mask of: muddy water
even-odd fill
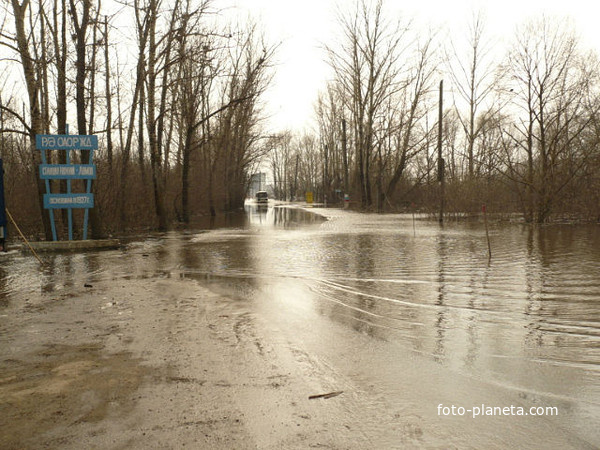
[[[14,313],[23,302],[43,308],[43,302],[68,286],[109,279],[168,277],[192,278],[212,289],[237,298],[286,336],[286,342],[301,342],[305,349],[333,366],[336,376],[386,399],[385,405],[401,403],[439,421],[437,404],[452,401],[463,408],[485,403],[491,406],[556,406],[560,416],[543,422],[547,427],[560,426],[574,435],[575,447],[600,443],[600,226],[559,225],[536,228],[519,224],[491,225],[492,259],[488,260],[485,231],[481,223],[448,224],[444,226],[402,215],[366,215],[335,210],[314,210],[328,219],[294,208],[283,207],[258,209],[249,205],[244,216],[230,217],[226,223],[206,224],[199,232],[172,233],[130,243],[120,251],[48,256],[49,266],[40,273],[33,257],[9,254],[0,261],[0,316]],[[513,423],[518,443],[531,432],[531,424],[520,427]],[[492,434],[495,424],[491,421],[483,431]],[[375,402],[364,408],[386,408]],[[416,407],[421,396],[424,404]]]

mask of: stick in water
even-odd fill
[[[337,396],[343,393],[343,391],[334,391],[336,392],[331,392],[329,393],[312,395],[308,397],[310,399],[309,400],[321,398],[326,399],[332,398]]]
[[[43,265],[44,264],[43,262],[37,254],[24,235],[21,231],[8,209],[6,209],[6,212],[11,221],[20,235],[21,237],[29,248],[38,261]]]
[[[491,249],[491,245],[489,235],[488,224],[486,210],[486,204],[482,205],[482,210],[484,218],[485,228],[488,247],[488,259],[491,260],[492,254]]]

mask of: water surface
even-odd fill
[[[600,228],[596,225],[556,225],[536,227],[520,224],[492,224],[490,233],[493,256],[489,260],[483,223],[449,223],[443,226],[406,215],[369,215],[337,210],[314,210],[317,214],[293,207],[258,208],[249,204],[244,215],[232,216],[219,226],[191,232],[173,232],[134,242],[117,251],[47,255],[48,267],[40,272],[32,256],[17,254],[5,255],[0,262],[0,316],[18,313],[23,304],[43,303],[70,286],[110,279],[169,277],[190,278],[210,288],[251,304],[256,314],[284,324],[312,348],[339,366],[342,373],[367,383],[399,402],[406,396],[407,382],[399,382],[397,373],[406,364],[430,362],[452,377],[460,376],[506,394],[506,402],[518,397],[526,405],[559,406],[559,423],[593,445],[599,444],[600,384]],[[368,361],[368,367],[355,367],[359,361]],[[469,400],[469,391],[459,398]]]

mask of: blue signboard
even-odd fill
[[[65,164],[41,164],[39,170],[41,179],[96,179],[96,166],[92,164],[73,165]]]
[[[41,157],[42,163],[39,167],[40,178],[45,180],[46,190],[44,197],[44,208],[49,210],[53,241],[57,240],[56,226],[54,220],[54,209],[67,209],[68,227],[68,234],[69,240],[73,240],[73,229],[72,208],[84,208],[83,239],[87,239],[87,234],[89,211],[94,205],[94,196],[91,192],[92,180],[96,178],[96,166],[92,162],[94,150],[98,150],[98,137],[93,135],[36,135],[36,148],[41,151]],[[71,151],[78,151],[85,150],[90,151],[89,158],[90,164],[71,164]],[[66,164],[48,164],[50,151],[66,151]],[[50,179],[66,179],[66,193],[51,193]],[[84,193],[72,193],[72,180],[86,180]]]
[[[39,150],[94,150],[98,149],[98,137],[94,135],[36,135],[36,148]]]
[[[44,207],[47,209],[76,208],[92,208],[94,205],[94,199],[93,194],[89,193],[76,194],[70,193],[72,194],[44,194]]]

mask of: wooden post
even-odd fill
[[[294,175],[294,185],[293,189],[292,198],[295,202],[296,199],[297,191],[297,182],[298,170],[299,158],[299,154],[296,154],[295,170]]]
[[[491,245],[489,235],[488,225],[486,209],[486,205],[484,204],[483,203],[482,208],[482,209],[484,220],[486,235],[487,242],[488,248],[488,259],[491,260],[492,253],[491,250]]]
[[[444,205],[445,189],[445,179],[444,175],[445,163],[442,155],[442,151],[443,113],[443,80],[441,79],[439,87],[439,108],[438,131],[438,179],[440,182],[440,202],[439,223],[442,224],[443,222],[444,211],[445,203]]]
[[[411,203],[412,214],[413,230],[413,235],[416,236],[416,232],[415,217],[415,204],[413,203]]]
[[[329,183],[328,176],[328,147],[326,143],[324,146],[324,159],[323,182],[323,202],[325,207],[327,207],[327,195]]]
[[[348,164],[347,143],[346,120],[342,118],[342,153],[344,169],[344,194],[349,194],[349,183]]]

